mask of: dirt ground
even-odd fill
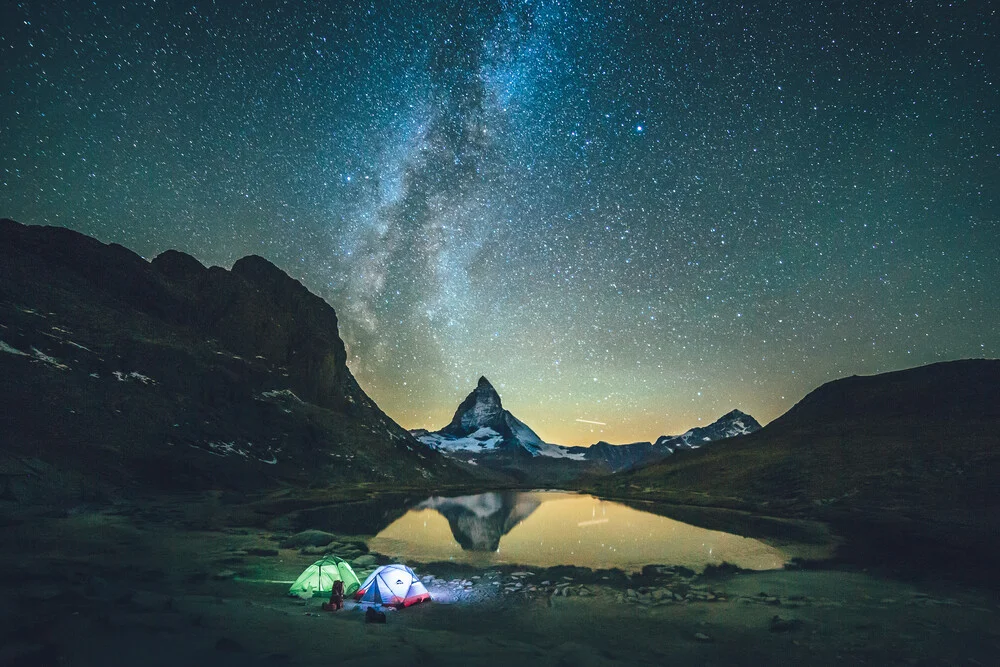
[[[862,571],[816,570],[696,573],[667,566],[648,567],[640,574],[560,568],[541,570],[502,568],[480,571],[447,564],[414,564],[436,601],[389,613],[385,625],[368,624],[355,604],[336,614],[320,611],[321,599],[302,600],[285,596],[289,583],[318,556],[280,547],[281,536],[258,526],[236,525],[213,504],[157,505],[157,507],[77,508],[71,511],[8,513],[0,532],[0,665],[434,665],[789,664],[867,664],[994,665],[1000,646],[1000,605],[994,590],[928,578],[911,581],[888,579]]]

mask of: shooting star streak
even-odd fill
[[[583,419],[578,418],[574,421],[590,424],[599,425],[607,425],[606,423],[602,422]]]

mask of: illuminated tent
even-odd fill
[[[392,564],[378,568],[368,577],[355,594],[355,598],[362,603],[378,604],[387,606],[406,607],[425,601],[430,600],[430,595],[411,568],[401,564]]]
[[[340,580],[344,581],[344,593],[345,597],[352,595],[360,587],[360,581],[347,561],[332,555],[328,555],[309,566],[296,580],[289,589],[289,595],[307,598],[317,593],[331,593],[335,581]]]

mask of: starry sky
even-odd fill
[[[991,2],[767,2],[551,0],[452,2],[10,1],[0,11],[0,215],[31,224],[58,224],[132,248],[148,259],[171,247],[224,267],[250,253],[270,259],[336,307],[354,375],[385,411],[405,427],[441,428],[481,374],[493,381],[508,408],[550,442],[569,445],[647,440],[706,423],[737,407],[767,423],[824,381],[959,358],[1000,356],[1000,155],[997,10]]]

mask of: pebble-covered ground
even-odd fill
[[[322,596],[304,599],[287,596],[288,583],[329,548],[351,559],[361,578],[386,558],[366,551],[365,541],[358,536],[285,534],[259,528],[173,521],[134,513],[83,510],[38,517],[1,527],[0,570],[4,593],[0,598],[0,666],[17,665],[310,665],[347,664],[522,665],[701,664],[993,664],[1000,648],[1000,609],[995,592],[983,587],[948,583],[929,576],[917,581],[898,581],[859,571],[817,570],[742,572],[722,566],[703,573],[656,563],[636,572],[565,567],[542,569],[499,567],[481,570],[451,563],[412,564],[435,601],[388,613],[386,625],[369,625],[354,602],[338,614],[321,611]]]

